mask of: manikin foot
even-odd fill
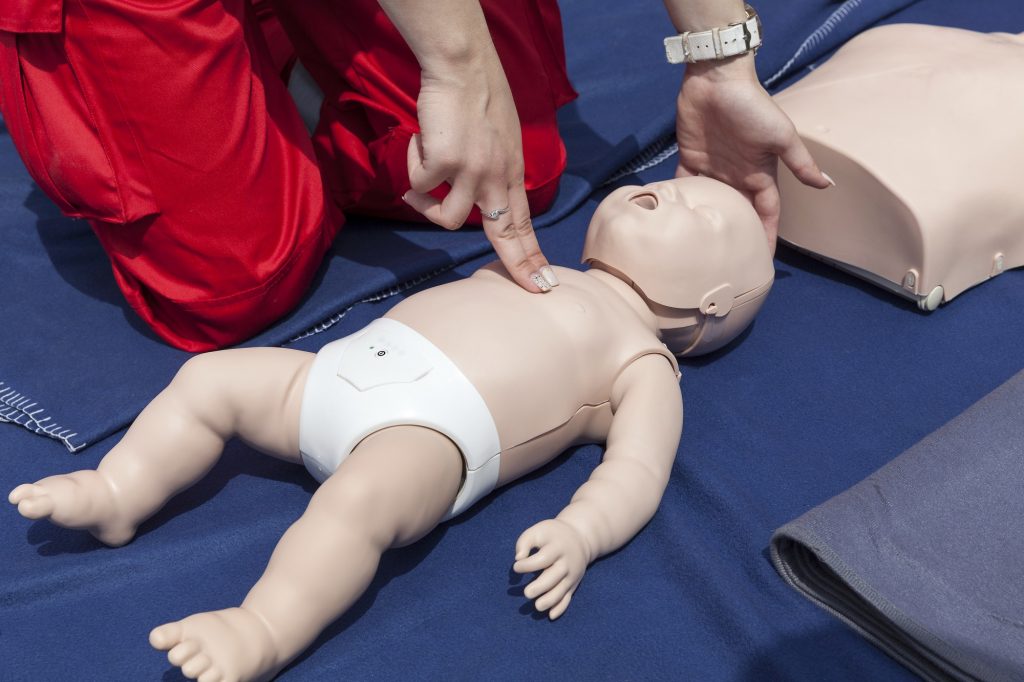
[[[168,652],[167,657],[172,664],[179,667],[185,677],[203,682],[241,682],[270,680],[283,667],[270,632],[262,618],[243,608],[231,608],[224,610],[195,614],[182,620],[159,626],[150,633],[149,641],[154,648]]]
[[[24,484],[15,488],[9,495],[9,502],[16,505],[20,514],[29,519],[47,519],[56,524],[67,528],[87,530],[103,543],[112,546],[119,546],[127,543],[134,537],[137,521],[127,519],[118,510],[114,490],[103,475],[94,470],[81,470],[64,475],[52,476],[31,484]]]

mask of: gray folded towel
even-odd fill
[[[1024,370],[863,481],[776,531],[771,542],[772,561],[783,578],[802,594],[855,629],[921,677],[930,680],[1024,680]]]

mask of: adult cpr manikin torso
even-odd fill
[[[793,121],[820,166],[835,179],[837,186],[822,193],[802,186],[785,169],[779,170],[783,205],[779,235],[783,240],[819,256],[931,309],[1003,270],[1024,265],[1024,193],[1020,190],[1024,135],[1024,37],[1005,34],[985,34],[934,26],[897,25],[875,28],[853,39],[825,64],[775,98]]]

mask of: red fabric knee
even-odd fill
[[[7,16],[8,5],[35,8],[38,22],[0,25],[18,32],[0,32],[0,106],[18,150],[37,183],[67,214],[88,219],[110,258],[116,279],[132,307],[169,343],[190,351],[209,350],[246,339],[292,308],[305,290],[342,219],[325,209],[323,185],[308,136],[242,0],[149,4],[120,0],[63,0],[63,25],[60,21],[61,0],[0,0],[0,16]],[[58,22],[46,23],[42,6],[56,5]]]
[[[404,220],[424,220],[421,216],[399,199],[408,190],[407,151],[410,136],[418,131],[416,103],[420,85],[420,69],[416,58],[375,0],[306,0],[302,2],[275,1],[276,10],[303,63],[324,90],[325,98],[314,144],[329,191],[344,210]],[[557,128],[556,109],[576,97],[567,77],[559,11],[555,0],[483,0],[482,7],[514,98],[521,123],[525,169],[525,184],[533,213],[543,212],[553,202],[565,163],[565,149]],[[479,212],[475,208],[468,222],[480,224]],[[440,197],[446,192],[446,186],[437,192]]]

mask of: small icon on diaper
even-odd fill
[[[339,360],[337,375],[361,392],[384,385],[414,382],[426,375],[431,369],[432,364],[417,352],[411,352],[403,345],[383,335],[374,334],[355,343],[346,348]]]

